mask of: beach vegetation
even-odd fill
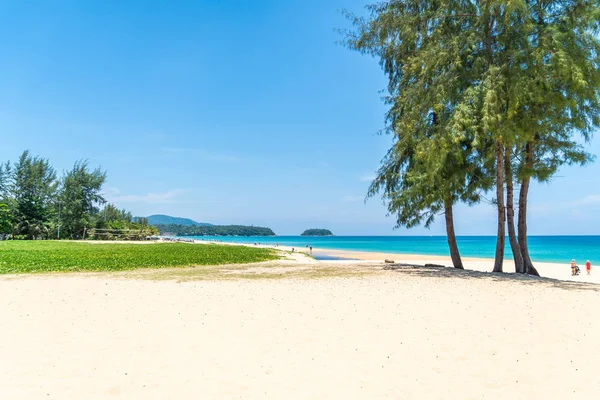
[[[77,161],[72,170],[68,171],[63,178],[59,196],[59,205],[62,209],[61,222],[64,237],[68,237],[73,238],[82,233],[86,227],[92,226],[94,217],[98,214],[100,204],[105,202],[104,198],[101,194],[102,187],[106,179],[106,173],[98,168],[91,171],[87,161]]]
[[[9,191],[12,195],[13,212],[13,230],[16,235],[22,235],[28,239],[47,238],[50,231],[52,219],[54,215],[54,202],[59,184],[56,172],[47,159],[31,156],[29,152],[25,151],[21,155],[10,171],[10,176],[8,185]]]
[[[394,135],[394,141],[369,191],[370,196],[382,191],[390,213],[397,216],[398,225],[411,227],[423,223],[428,226],[436,215],[444,212],[448,228],[452,226],[451,209],[443,205],[461,201],[472,204],[493,187],[496,195],[492,202],[497,209],[497,238],[494,271],[502,272],[505,242],[507,232],[517,272],[538,275],[529,257],[527,241],[527,202],[531,180],[550,181],[563,164],[583,165],[594,159],[580,143],[588,141],[594,129],[600,125],[600,41],[598,37],[600,3],[593,1],[552,0],[541,2],[537,0],[457,1],[394,0],[367,6],[369,15],[363,19],[349,14],[356,30],[346,33],[346,44],[351,48],[378,58],[388,79],[386,131]],[[515,221],[515,192],[518,186],[518,221]],[[452,231],[448,230],[449,245],[453,254]]]
[[[493,180],[486,178],[491,168],[487,155],[488,141],[478,143],[475,139],[477,131],[468,129],[458,133],[454,125],[468,123],[467,119],[460,121],[454,120],[455,112],[470,89],[473,77],[469,68],[471,51],[469,39],[465,37],[472,28],[470,18],[461,18],[457,21],[443,17],[464,12],[461,4],[450,2],[397,1],[369,6],[370,18],[364,19],[348,14],[357,29],[346,34],[346,43],[350,48],[377,57],[388,79],[388,96],[384,99],[389,107],[386,117],[386,132],[393,135],[394,141],[368,191],[369,198],[381,192],[390,214],[396,216],[397,227],[405,226],[409,228],[422,224],[428,228],[439,214],[444,213],[448,243],[453,264],[457,268],[463,268],[454,230],[453,206],[459,202],[474,204],[481,200],[481,194],[491,187]]]
[[[9,196],[9,189],[11,168],[10,161],[5,163],[0,163],[0,201],[4,203]]]
[[[12,226],[12,220],[10,211],[10,207],[4,203],[0,203],[0,235],[4,235],[10,233]]]
[[[102,189],[106,179],[106,173],[99,168],[91,169],[87,161],[77,161],[71,169],[59,177],[47,159],[37,156],[32,156],[28,151],[24,151],[15,163],[6,162],[0,165],[0,239],[88,239],[104,239],[139,240],[158,234],[158,230],[149,224],[147,218],[135,218],[125,210],[118,210],[103,198]]]
[[[91,227],[87,229],[87,238],[95,240],[144,240],[149,237],[157,236],[159,232],[155,226],[149,224],[148,218],[144,217],[134,217],[131,213],[124,209],[119,209],[114,205],[107,202],[103,208],[93,215],[91,222]]]
[[[519,71],[519,78],[514,84],[520,107],[515,107],[516,137],[512,147],[507,149],[507,155],[514,155],[507,170],[513,169],[516,182],[520,185],[518,204],[518,219],[517,238],[508,230],[513,243],[513,253],[521,252],[524,264],[517,266],[517,272],[536,273],[529,255],[527,243],[527,202],[531,178],[540,182],[550,182],[562,165],[584,165],[592,161],[593,157],[582,144],[589,142],[592,133],[600,124],[599,111],[600,65],[600,42],[598,36],[600,5],[597,1],[552,1],[548,2],[528,2],[529,7],[526,12],[528,42],[522,51],[526,67]],[[514,212],[507,212],[509,223],[514,217]],[[510,176],[507,175],[507,191],[509,183]]]
[[[252,263],[278,259],[277,255],[272,249],[256,248],[244,246],[232,246],[212,244],[196,245],[181,243],[149,243],[144,244],[100,243],[91,243],[72,241],[0,241],[0,274],[90,271],[117,271],[144,268],[167,268]]]

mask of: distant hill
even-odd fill
[[[301,234],[301,236],[333,236],[332,232],[330,230],[326,229],[308,229]]]
[[[170,225],[193,226],[213,226],[212,224],[206,223],[200,223],[187,218],[174,217],[166,215],[162,215],[158,214],[159,215],[152,215],[148,217],[148,223],[155,226],[158,225]]]
[[[246,226],[236,225],[218,226],[214,225],[208,226],[200,226],[166,225],[157,224],[156,227],[161,234],[168,233],[177,236],[275,236],[275,233],[269,228],[264,227]]]

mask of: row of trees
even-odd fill
[[[148,226],[147,219],[134,220],[131,214],[106,202],[101,193],[107,174],[100,169],[91,169],[86,161],[77,161],[71,170],[66,172],[59,178],[55,170],[46,159],[32,155],[26,150],[15,163],[6,162],[0,166],[0,235],[4,237],[30,239],[48,239],[61,238],[78,239],[86,237],[105,239],[126,236],[122,232],[131,232],[136,234],[136,238],[157,233],[156,228]]]
[[[356,29],[345,33],[345,42],[350,48],[377,57],[388,79],[387,114],[387,129],[394,137],[393,145],[388,152],[369,191],[369,197],[381,192],[391,214],[397,215],[397,225],[410,227],[423,223],[428,227],[438,214],[444,213],[449,246],[454,266],[463,268],[454,231],[453,206],[459,202],[477,204],[489,190],[496,194],[493,203],[497,209],[497,242],[494,271],[501,272],[507,231],[517,273],[537,274],[529,256],[527,241],[527,205],[531,180],[549,181],[564,164],[585,164],[593,159],[579,143],[589,141],[591,132],[599,125],[600,51],[598,32],[600,20],[600,0],[392,0],[369,6],[369,17],[360,18],[348,13]],[[518,213],[515,220],[515,193],[518,189]]]
[[[178,236],[275,236],[275,233],[269,228],[263,227],[236,225],[224,225],[220,226],[216,225],[209,225],[197,226],[170,224],[166,225],[158,224],[156,226],[160,233],[166,233]]]
[[[301,235],[302,236],[333,236],[333,234],[330,230],[326,229],[309,229],[304,231]]]

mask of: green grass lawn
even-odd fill
[[[98,244],[51,241],[0,241],[0,274],[83,271],[115,271],[150,268],[180,267],[242,263],[250,263],[278,259],[277,255],[269,249],[253,248],[243,246],[209,245],[198,245],[179,243],[139,244],[127,244],[107,243]]]

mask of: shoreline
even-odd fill
[[[241,398],[250,400],[359,399],[472,399],[533,398],[588,399],[597,397],[597,372],[600,367],[598,310],[600,286],[518,276],[462,272],[432,268],[410,268],[384,272],[382,261],[320,262],[295,251],[293,260],[276,261],[277,265],[248,265],[245,277],[196,280],[197,268],[164,271],[166,280],[150,272],[128,271],[119,273],[28,275],[33,278],[0,277],[0,313],[3,317],[0,345],[0,398],[29,400],[45,398],[120,399],[197,398],[200,392],[207,399]],[[306,269],[308,263],[320,279],[288,273]],[[344,269],[370,270],[370,274],[342,274]],[[267,272],[275,279],[251,279]],[[322,270],[334,271],[329,277],[318,274]]]
[[[600,287],[585,276],[568,279],[568,267],[536,264],[545,279],[520,275],[475,272],[477,267],[490,271],[491,259],[463,259],[467,272],[448,268],[406,268],[385,271],[382,259],[390,255],[313,248],[313,254],[351,257],[355,260],[319,261],[304,254],[309,249],[261,245],[282,258],[261,263],[205,268],[142,269],[116,272],[0,275],[0,313],[3,317],[0,351],[6,363],[0,363],[0,398],[36,399],[45,398],[195,398],[201,392],[206,399],[348,399],[421,398],[444,399],[487,398],[559,398],[588,399],[596,397],[596,373],[600,367],[598,310]],[[394,256],[394,262],[449,264],[449,258],[415,255]],[[246,246],[248,244],[198,241],[177,247],[213,244],[221,253],[235,253],[228,245]],[[160,246],[168,242],[132,242]]]
[[[334,263],[381,263],[388,259],[398,263],[440,264],[452,269],[452,262],[450,256],[418,254],[408,254],[332,249],[313,247],[313,255],[338,258],[333,260],[325,260],[321,262]],[[593,267],[591,276],[586,275],[585,267],[580,266],[582,274],[572,277],[569,263],[564,264],[547,262],[533,262],[542,278],[547,278],[579,282],[600,284],[600,272]],[[310,248],[302,247],[298,248],[284,245],[277,246],[270,244],[257,244],[221,241],[207,241],[193,240],[197,244],[222,244],[275,249],[285,251],[293,251],[310,255]],[[488,258],[462,257],[463,265],[466,270],[491,273],[493,268],[494,259]],[[515,273],[513,258],[506,257],[503,264],[505,273]]]
[[[324,251],[345,251],[353,253],[366,253],[375,255],[380,254],[389,254],[399,257],[411,257],[415,256],[433,258],[440,257],[444,258],[449,256],[448,246],[444,236],[417,235],[413,236],[404,235],[394,236],[331,236],[339,238],[358,238],[360,243],[349,246],[345,245],[345,241],[340,242],[332,241],[308,240],[312,239],[323,239],[319,236],[306,237],[283,235],[278,237],[283,241],[277,240],[278,236],[216,236],[184,236],[178,238],[185,240],[207,241],[221,243],[252,245],[256,243],[267,246],[273,246],[278,242],[286,247],[299,246],[295,249],[303,248],[307,244],[312,244],[314,248]],[[581,262],[586,259],[594,261],[600,259],[599,247],[594,243],[592,248],[562,250],[550,258],[545,250],[557,246],[556,242],[542,243],[535,243],[530,246],[539,252],[541,248],[543,255],[537,254],[532,255],[533,263],[569,264],[570,260],[574,258]],[[493,260],[495,252],[495,236],[487,235],[472,236],[466,235],[457,237],[460,245],[460,238],[480,238],[494,239],[493,248],[486,248],[491,243],[484,243],[472,248],[467,244],[467,249],[461,249],[462,259]],[[444,239],[443,243],[439,242],[426,243],[416,242],[416,250],[410,241],[399,243],[399,246],[361,245],[363,238],[402,238],[411,239],[426,238]],[[584,238],[600,238],[600,235],[531,235],[530,238],[540,238],[544,237],[555,238],[579,237]],[[507,238],[507,244],[505,252],[505,259],[512,260],[512,254]],[[364,243],[371,243],[367,239]],[[589,249],[594,254],[589,254]],[[567,243],[567,247],[573,245]]]

